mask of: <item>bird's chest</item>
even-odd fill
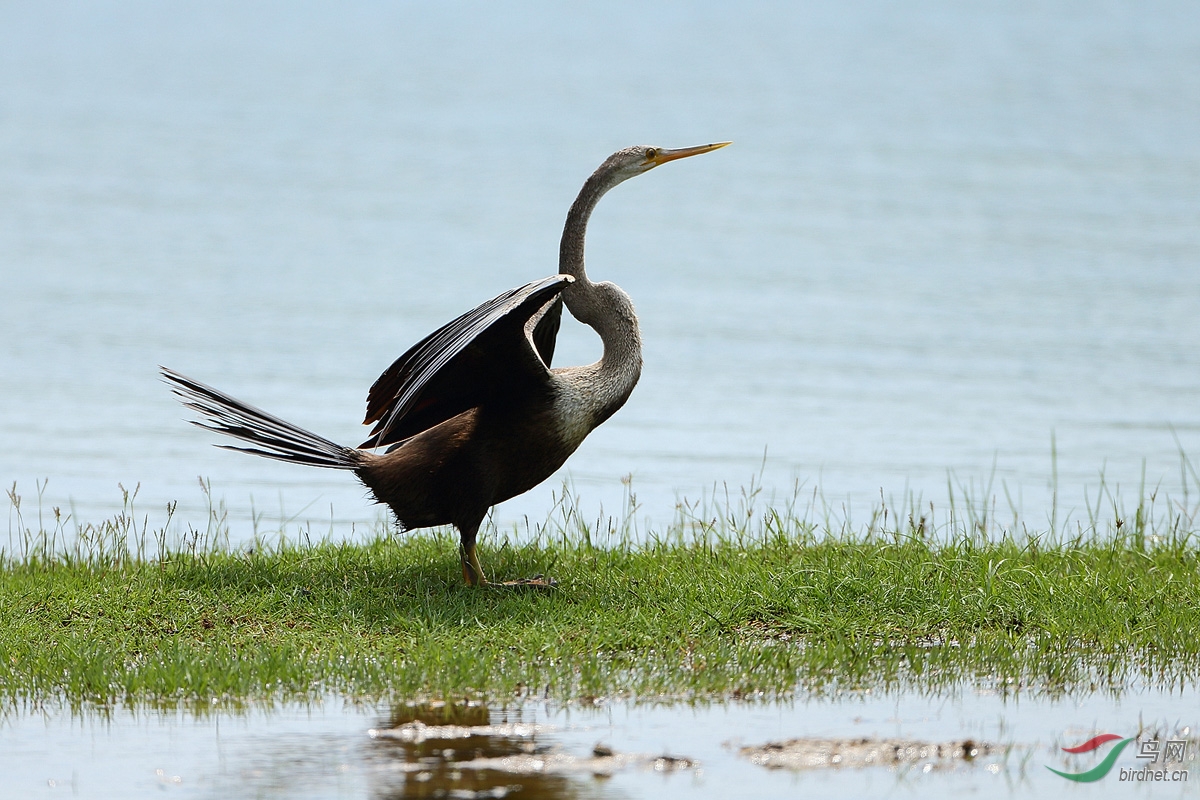
[[[499,435],[494,437],[489,460],[496,466],[494,473],[497,479],[497,503],[527,491],[543,481],[559,468],[578,447],[590,429],[563,415],[554,403],[534,413],[513,415],[496,418],[493,423]]]

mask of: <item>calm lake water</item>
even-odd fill
[[[581,182],[610,151],[637,142],[674,146],[732,138],[734,147],[658,170],[620,187],[602,202],[589,233],[589,272],[628,289],[643,319],[647,367],[630,404],[587,441],[560,476],[498,510],[497,520],[541,519],[567,476],[591,513],[619,507],[628,474],[647,518],[667,521],[677,500],[745,484],[761,470],[767,490],[788,496],[797,482],[863,515],[882,496],[944,503],[949,472],[981,498],[995,464],[993,496],[1005,510],[1004,487],[1032,525],[1044,524],[1051,501],[1051,435],[1056,437],[1060,504],[1079,513],[1101,474],[1132,498],[1145,461],[1147,485],[1179,493],[1178,445],[1200,458],[1200,8],[1193,3],[997,3],[688,5],[605,4],[594,9],[546,6],[236,3],[133,3],[0,7],[0,481],[33,502],[37,480],[50,479],[42,501],[93,521],[120,508],[118,485],[141,486],[138,507],[158,520],[170,499],[190,521],[203,511],[198,475],[229,505],[235,536],[247,535],[252,512],[344,529],[378,515],[348,475],[268,462],[214,449],[155,376],[161,362],[341,442],[358,443],[367,387],[396,356],[434,327],[503,290],[555,272],[560,223]],[[600,350],[591,329],[567,325],[556,364],[589,362]]]

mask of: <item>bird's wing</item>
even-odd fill
[[[547,365],[525,330],[532,317],[557,301],[560,291],[574,279],[565,275],[556,275],[528,284],[495,297],[439,328],[402,355],[378,378],[369,391],[365,424],[376,423],[369,439],[359,447],[372,448],[402,441],[507,391],[511,392],[545,384],[549,376]]]
[[[560,295],[548,303],[530,320],[533,324],[531,338],[538,354],[546,367],[550,367],[555,348],[557,335],[560,328],[562,314],[563,302]]]

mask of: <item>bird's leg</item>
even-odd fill
[[[488,581],[479,562],[473,542],[470,547],[462,546],[460,552],[462,570],[465,581],[470,586],[489,585]]]
[[[489,583],[478,559],[476,548],[476,537],[478,528],[477,524],[459,532],[461,536],[460,553],[460,559],[464,579],[469,586],[487,585]]]
[[[488,581],[479,562],[476,550],[476,540],[478,525],[474,525],[461,530],[460,559],[464,579],[468,586],[486,586],[500,588],[518,588],[522,587],[543,588],[551,588],[557,585],[557,581],[538,575],[530,578],[494,583]]]

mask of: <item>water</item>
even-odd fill
[[[543,487],[498,509],[498,520],[541,519],[566,475],[591,511],[618,506],[627,474],[649,519],[669,520],[676,500],[747,481],[761,469],[766,487],[786,496],[796,482],[864,511],[882,495],[944,502],[948,475],[983,492],[995,464],[994,498],[1007,507],[1001,484],[1035,525],[1049,517],[1052,434],[1062,506],[1079,511],[1100,477],[1134,495],[1144,460],[1148,485],[1179,491],[1178,447],[1200,454],[1200,55],[1195,4],[1075,4],[750,6],[530,8],[518,13],[482,4],[424,8],[218,4],[86,3],[67,10],[20,4],[0,9],[0,375],[0,479],[30,499],[48,477],[44,501],[92,521],[120,507],[118,484],[140,487],[139,508],[155,516],[172,499],[193,519],[205,504],[195,479],[208,478],[245,536],[252,513],[328,526],[377,518],[349,477],[215,451],[155,379],[162,362],[342,442],[358,442],[366,388],[393,358],[434,327],[499,291],[554,272],[560,222],[582,179],[613,149],[636,142],[678,145],[732,138],[733,148],[661,169],[621,187],[601,203],[588,240],[591,274],[626,287],[643,316],[647,368],[633,399]],[[585,362],[599,353],[589,329],[565,329],[558,363]]]
[[[75,796],[91,798],[176,797],[537,797],[739,797],[788,798],[805,795],[959,797],[969,792],[982,796],[1057,797],[1071,785],[1045,768],[1081,773],[1099,761],[1096,754],[1070,757],[1061,752],[1103,732],[1185,742],[1184,761],[1169,766],[1188,770],[1188,778],[1172,783],[1139,784],[1120,781],[1120,770],[1147,767],[1136,742],[1123,751],[1113,771],[1090,789],[1106,796],[1196,796],[1198,749],[1194,690],[1030,701],[971,692],[956,697],[864,696],[776,705],[739,703],[703,707],[630,705],[613,701],[592,707],[528,704],[460,713],[457,724],[476,727],[449,738],[432,730],[393,728],[414,718],[438,725],[440,714],[354,705],[334,696],[310,706],[288,705],[270,711],[187,713],[164,711],[69,712],[57,709],[0,721],[0,765],[10,797]],[[922,759],[896,767],[772,769],[753,763],[740,748],[796,738],[974,743],[978,749],[995,748],[971,761]],[[612,755],[607,763],[594,757],[606,750]]]

